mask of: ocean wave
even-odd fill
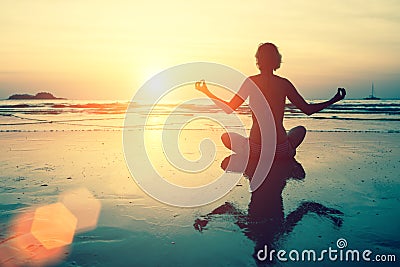
[[[0,105],[0,115],[9,113],[12,114],[28,114],[35,115],[33,114],[44,115],[61,115],[65,113],[80,113],[103,114],[125,114],[128,104],[129,103],[120,103],[84,103],[80,104],[70,103],[42,103],[16,104],[12,104]]]
[[[80,130],[123,129],[123,121],[126,113],[132,113],[136,116],[146,116],[150,104],[142,103],[133,103],[133,105],[128,101],[97,101],[91,100],[85,101],[67,100],[35,101],[0,100],[0,131],[65,130],[76,129]],[[304,114],[292,104],[288,103],[285,107],[285,119],[291,123],[303,123],[312,125],[311,129],[324,131],[331,130],[347,121],[348,130],[370,129],[380,132],[390,132],[397,133],[400,119],[400,100],[367,101],[363,100],[345,100],[345,101],[332,105],[323,111],[310,116]],[[221,110],[210,101],[201,101],[197,103],[182,103],[178,109],[176,104],[160,103],[152,108],[152,116],[167,117],[173,112],[173,116],[192,116],[197,113],[206,115],[210,113],[221,113],[221,116],[225,116]],[[251,115],[251,111],[248,105],[244,104],[235,112],[244,118]],[[328,123],[320,123],[324,120]]]
[[[4,133],[25,132],[104,132],[118,132],[122,131],[123,126],[118,128],[114,128],[108,129],[110,128],[90,129],[43,129],[39,130],[21,129],[0,129],[0,132]],[[338,133],[342,132],[351,133],[375,133],[392,134],[396,134],[400,133],[400,130],[394,130],[396,129],[388,130],[357,130],[335,129],[308,129],[307,132],[330,132],[334,133],[334,132]],[[197,129],[189,129],[192,131],[204,131],[204,128],[199,128]]]
[[[37,114],[48,114],[77,113],[82,112],[100,114],[116,113],[121,114],[126,112],[129,102],[109,102],[105,103],[97,102],[88,102],[74,103],[74,101],[66,102],[45,102],[31,101],[26,103],[20,102],[11,105],[8,100],[6,104],[0,104],[0,113],[14,113]],[[353,103],[346,103],[334,104],[322,111],[320,113],[355,114],[377,114],[400,115],[400,101],[396,101],[376,103],[362,102],[358,100]],[[221,112],[221,110],[212,104],[204,104],[204,102],[198,105],[194,104],[183,104],[178,107],[180,111],[207,113],[212,112]],[[303,113],[292,104],[288,103],[285,107],[285,113],[292,114]],[[170,104],[157,104],[156,109],[160,111],[164,110],[169,110],[176,105]],[[238,108],[237,112],[241,114],[250,114],[250,109],[246,104]],[[148,107],[148,105],[136,103],[128,108],[135,109],[140,112],[141,108]]]
[[[396,115],[400,115],[400,104],[335,104],[330,106],[319,113],[327,113],[348,114],[379,114]],[[292,104],[286,104],[285,108],[285,112],[292,113],[303,113]]]
[[[311,117],[312,119],[323,120],[346,120],[353,121],[351,120],[358,121],[400,121],[400,118],[371,118],[363,117],[365,118],[353,117],[355,118],[347,117],[342,117],[332,116],[330,117]]]

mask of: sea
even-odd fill
[[[70,267],[76,266],[297,266],[375,266],[399,266],[400,246],[399,221],[400,187],[399,166],[400,100],[343,100],[310,117],[305,115],[288,102],[285,108],[284,126],[287,130],[300,124],[316,134],[301,146],[294,162],[278,162],[273,165],[262,187],[251,195],[248,190],[248,180],[243,176],[229,194],[207,205],[194,208],[173,207],[157,201],[142,191],[129,174],[123,155],[121,134],[126,130],[143,130],[143,122],[151,131],[145,138],[147,155],[156,170],[169,182],[188,187],[206,184],[224,173],[221,166],[231,154],[219,140],[225,121],[232,128],[249,130],[251,126],[251,111],[245,103],[233,114],[226,114],[210,101],[152,104],[126,101],[102,100],[60,100],[0,100],[0,229],[0,266],[13,256],[3,252],[1,246],[8,246],[7,240],[12,240],[3,229],[13,224],[12,218],[29,210],[31,206],[50,204],[69,189],[84,185],[101,203],[101,211],[97,227],[87,232],[77,233],[64,258],[50,266]],[[209,168],[200,173],[184,171],[174,166],[164,155],[166,150],[161,145],[160,130],[175,129],[183,125],[195,131],[179,133],[179,149],[188,160],[196,160],[201,154],[194,147],[204,135],[216,141],[216,155]],[[374,256],[396,256],[396,262],[373,262],[338,260],[328,260],[327,252],[323,261],[302,260],[258,262],[256,257],[260,251],[316,251],[319,255],[331,248],[338,253],[371,250]],[[144,178],[152,178],[151,172],[146,172]],[[308,100],[315,104],[323,100]],[[210,119],[196,122],[195,118]],[[40,266],[26,263],[22,266]],[[36,247],[26,245],[27,250]]]
[[[185,118],[196,115],[206,116],[211,113],[218,116],[226,116],[222,110],[209,101],[200,102],[196,105],[192,103],[188,104],[183,103],[175,104],[161,103],[156,105],[143,103],[132,103],[128,101],[98,100],[0,100],[0,132],[49,131],[120,131],[124,129],[124,120],[127,113],[136,116],[148,116],[151,109],[151,116],[165,117],[174,116]],[[289,103],[286,103],[284,125],[288,130],[292,127],[302,125],[312,132],[359,132],[400,133],[400,100],[344,100],[333,105],[318,113],[308,116]],[[245,103],[238,109],[237,115],[244,120],[246,129],[251,128],[250,110]],[[162,125],[154,124],[154,120],[148,120],[149,125],[155,127],[165,127]],[[317,103],[323,100],[310,100],[309,103]],[[141,125],[131,125],[128,127],[133,127]]]

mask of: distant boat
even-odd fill
[[[364,98],[364,100],[379,100],[381,99],[375,96],[374,95],[374,85],[372,82],[371,95],[367,96],[369,97]]]

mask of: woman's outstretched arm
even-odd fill
[[[288,99],[298,108],[304,113],[307,115],[311,115],[322,110],[335,103],[345,98],[346,92],[347,91],[343,88],[338,88],[338,90],[336,94],[329,100],[324,102],[313,104],[307,103],[304,99],[298,92],[294,86],[288,81],[287,94]]]
[[[209,90],[206,85],[205,81],[199,81],[201,82],[196,82],[195,85],[196,89],[203,93],[208,97],[219,107],[228,114],[232,113],[235,110],[246,100],[242,98],[242,97],[240,93],[236,94],[235,95],[229,102],[223,100],[215,95],[211,92]]]

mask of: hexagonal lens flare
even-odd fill
[[[90,191],[85,188],[79,188],[68,192],[64,194],[60,197],[60,200],[75,216],[78,219],[76,228],[76,232],[81,232],[90,230],[94,229],[97,225],[98,220],[101,208],[101,202],[95,198]]]
[[[44,246],[43,240],[39,241],[33,234],[31,230],[35,219],[36,210],[30,210],[16,216],[13,220],[9,230],[8,238],[1,243],[0,248],[0,265],[12,267],[17,266],[43,266],[49,264],[58,262],[64,258],[68,250],[68,246],[60,246],[49,249]],[[43,239],[39,233],[38,237]],[[47,225],[42,227],[48,227]]]
[[[94,229],[97,225],[101,207],[101,203],[85,188],[81,188],[65,192],[60,198],[60,202],[55,203],[38,207],[35,209],[30,209],[16,216],[11,222],[9,232],[6,239],[0,242],[0,265],[8,267],[21,266],[42,266],[59,262],[67,255],[68,249],[73,240],[75,233]]]
[[[50,249],[59,247],[71,244],[73,239],[76,228],[77,223],[77,219],[62,203],[58,202],[58,203],[48,205],[40,207],[35,210],[34,218],[32,223],[31,232],[33,236],[41,242],[45,248]]]

